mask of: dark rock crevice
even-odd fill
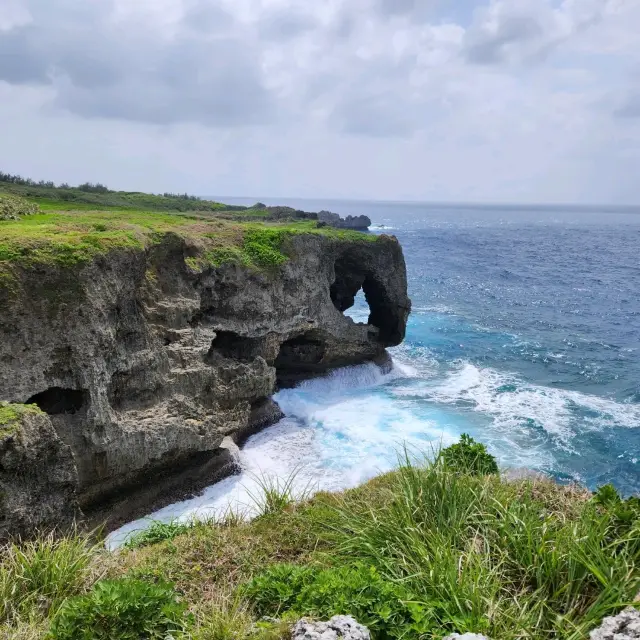
[[[216,332],[216,336],[213,340],[209,351],[207,355],[207,361],[212,361],[217,356],[238,360],[242,362],[250,362],[262,354],[264,340],[261,338],[254,338],[242,336],[235,332],[221,330]]]
[[[28,399],[25,404],[35,404],[44,412],[50,415],[70,414],[74,414],[81,410],[87,403],[88,394],[85,390],[67,389],[59,387],[52,387],[44,391],[36,394]]]

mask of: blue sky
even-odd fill
[[[640,203],[640,0],[148,0],[0,0],[0,169],[58,181],[100,180],[115,188],[239,195],[502,202]]]

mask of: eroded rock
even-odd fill
[[[633,607],[629,607],[617,615],[605,618],[600,627],[590,632],[590,640],[640,640],[640,611]]]
[[[0,429],[0,540],[12,537],[31,537],[36,531],[55,529],[63,531],[69,529],[82,515],[78,506],[76,491],[78,479],[77,472],[70,448],[62,442],[56,433],[48,416],[33,406],[0,404],[0,411],[4,416]]]
[[[0,400],[36,403],[47,415],[52,434],[71,450],[77,471],[76,492],[80,505],[92,524],[110,518],[107,528],[193,494],[237,468],[222,443],[226,436],[241,444],[248,436],[283,416],[270,397],[278,385],[288,385],[339,366],[368,362],[388,363],[385,349],[402,341],[410,308],[404,259],[397,239],[390,237],[349,242],[317,234],[295,235],[287,249],[291,259],[278,269],[263,273],[235,265],[193,269],[187,259],[198,250],[183,238],[170,234],[147,250],[118,250],[87,263],[68,266],[38,265],[17,269],[11,289],[0,289]],[[361,287],[372,311],[368,323],[358,323],[344,315]]]
[[[339,615],[332,618],[327,622],[312,622],[305,619],[300,620],[294,627],[292,633],[292,640],[370,640],[370,632],[365,626],[361,625],[351,616],[347,616]]]

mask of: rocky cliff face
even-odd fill
[[[74,499],[92,523],[109,517],[111,526],[211,483],[233,468],[233,460],[222,442],[227,435],[240,444],[248,435],[280,418],[279,408],[270,400],[275,388],[338,366],[385,359],[385,348],[403,341],[409,308],[404,258],[396,238],[381,237],[374,241],[345,240],[306,233],[292,238],[288,262],[265,273],[230,264],[196,271],[188,266],[198,247],[178,235],[168,234],[149,249],[117,250],[83,264],[65,266],[34,266],[16,270],[16,282],[0,291],[0,400],[37,405],[44,413],[28,426],[29,440],[41,442],[27,456],[28,444],[21,445],[22,464],[49,467],[76,487],[61,513],[67,519],[75,512]],[[372,312],[368,324],[357,324],[343,314],[362,287]],[[6,510],[0,517],[0,534],[24,532],[24,525]],[[5,457],[0,460],[3,474],[11,473]]]

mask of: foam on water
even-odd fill
[[[528,383],[517,375],[498,371],[488,367],[481,367],[465,361],[452,362],[452,370],[447,376],[431,380],[414,380],[396,387],[393,391],[398,397],[421,399],[443,405],[450,405],[460,410],[472,411],[491,418],[491,429],[483,431],[483,441],[513,445],[515,436],[526,436],[528,443],[537,430],[541,430],[554,441],[555,446],[561,447],[577,455],[581,455],[573,446],[572,441],[579,432],[582,436],[586,430],[599,431],[612,428],[640,428],[640,405],[620,402],[580,392]],[[530,449],[526,453],[526,460],[530,461]]]
[[[457,429],[452,425],[449,433],[446,422],[436,413],[415,412],[411,406],[398,401],[389,391],[391,385],[405,378],[405,366],[396,367],[386,375],[376,366],[371,364],[337,370],[326,377],[302,383],[298,388],[281,391],[275,397],[287,416],[275,426],[260,433],[250,439],[241,452],[242,473],[208,488],[201,496],[171,505],[143,519],[130,523],[109,535],[107,544],[111,549],[121,545],[131,533],[144,528],[156,520],[164,521],[221,518],[231,508],[250,516],[256,513],[255,496],[259,495],[260,479],[266,477],[288,478],[295,474],[294,483],[298,491],[317,490],[335,490],[354,486],[382,472],[392,469],[403,446],[425,451],[454,442]]]

